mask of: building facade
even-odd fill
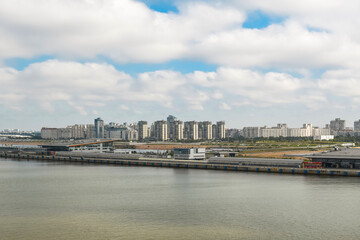
[[[246,138],[257,138],[261,137],[261,128],[259,127],[244,127],[242,132],[242,136]]]
[[[154,136],[157,141],[166,141],[168,140],[167,135],[167,122],[163,120],[159,120],[161,121],[156,121],[154,124]]]
[[[346,129],[346,121],[344,120],[339,119],[341,118],[336,118],[335,120],[331,120],[330,123],[330,130],[332,134],[337,132],[338,131],[342,131]]]
[[[205,148],[175,148],[174,151],[174,159],[191,160],[204,160],[205,158]]]
[[[95,132],[95,138],[105,138],[105,134],[104,121],[100,118],[98,118],[94,120]]]
[[[184,123],[184,138],[188,140],[198,140],[198,122],[194,121],[189,121]]]
[[[170,114],[167,118],[167,135],[168,139],[173,140],[175,139],[175,121],[177,121],[177,118],[175,116],[171,115]]]
[[[276,128],[275,126],[270,128],[266,126],[262,127],[244,127],[242,131],[242,136],[246,138],[253,138],[262,137],[266,138],[273,137],[310,137],[322,135],[330,135],[330,130],[329,128],[325,128],[313,127],[312,124],[305,124],[300,128],[288,128],[286,124],[277,124]]]
[[[171,122],[171,125],[170,123],[172,129],[171,132],[171,139],[169,140],[174,140],[179,141],[177,140],[182,140],[184,137],[183,132],[184,134],[184,127],[183,122],[179,120],[174,120],[176,121]]]
[[[359,132],[360,130],[360,120],[356,121],[354,121],[354,131]]]
[[[216,123],[217,129],[217,139],[225,139],[226,135],[225,134],[225,121],[220,121]]]
[[[212,123],[209,121],[198,122],[198,137],[199,139],[210,140],[212,139]]]
[[[138,136],[139,140],[143,140],[147,138],[148,136],[148,125],[147,121],[139,121],[138,124]]]

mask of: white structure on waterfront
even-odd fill
[[[334,139],[334,135],[317,135],[319,136],[314,136],[313,138],[314,140],[318,140],[323,141],[323,140],[327,141],[332,140]]]
[[[185,160],[204,160],[205,158],[205,148],[175,148],[174,151],[174,159]]]

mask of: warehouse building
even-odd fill
[[[321,162],[323,167],[328,168],[349,168],[360,169],[360,149],[354,148],[336,148],[333,150],[328,152],[324,152],[319,154],[315,154],[310,156],[306,156],[306,157],[311,159],[313,163],[314,162]]]

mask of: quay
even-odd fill
[[[210,170],[233,171],[237,171],[267,173],[290,174],[315,175],[340,176],[360,177],[360,170],[352,169],[333,169],[323,168],[319,169],[305,168],[277,167],[269,166],[252,166],[228,164],[215,164],[204,161],[182,160],[148,158],[131,158],[131,156],[122,158],[88,158],[81,156],[77,157],[71,156],[52,156],[32,154],[22,154],[0,153],[0,158],[9,158],[23,160],[35,160],[46,161],[71,162],[87,164],[104,164],[116,166],[127,166],[150,167],[182,168]]]

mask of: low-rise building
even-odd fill
[[[205,148],[174,148],[174,159],[185,160],[204,160],[205,158]]]
[[[327,141],[332,140],[334,139],[334,135],[317,135],[313,137],[314,140],[318,140],[323,141],[323,140]]]

